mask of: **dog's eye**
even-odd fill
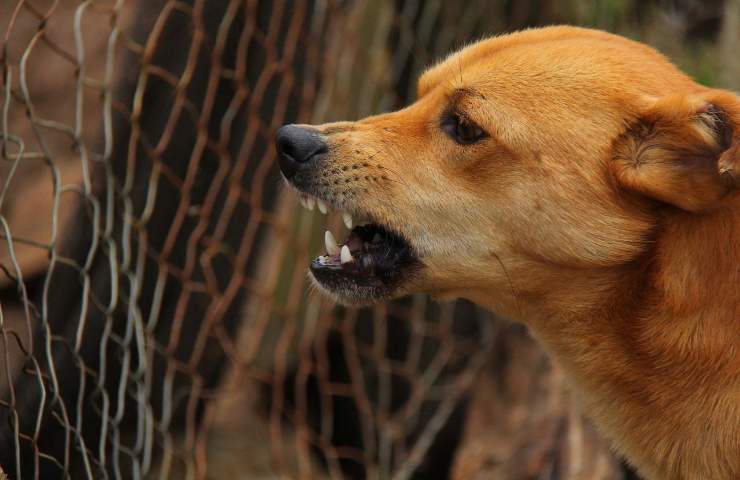
[[[443,118],[442,127],[445,132],[458,143],[466,145],[474,143],[485,137],[486,133],[476,124],[462,115],[451,113]]]

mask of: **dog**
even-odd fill
[[[583,408],[614,447],[647,479],[740,479],[740,103],[740,97],[731,92],[700,86],[650,47],[606,32],[563,26],[527,30],[474,43],[427,70],[418,81],[418,100],[403,110],[359,120],[314,126],[288,124],[277,131],[278,162],[284,178],[307,208],[340,210],[351,233],[341,244],[327,231],[325,253],[311,262],[310,275],[319,289],[343,304],[368,304],[416,292],[427,292],[440,299],[465,298],[525,324],[564,371]]]

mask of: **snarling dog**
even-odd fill
[[[320,289],[344,304],[367,304],[414,292],[428,292],[440,298],[464,297],[526,324],[565,371],[584,409],[620,452],[648,479],[740,479],[740,99],[734,93],[699,86],[651,48],[618,36],[580,28],[554,27],[520,32],[472,44],[425,72],[418,83],[418,101],[402,110],[357,121],[281,128],[276,137],[282,174],[306,206],[341,210],[349,227],[362,218],[367,224],[353,228],[341,246],[327,233],[325,253],[310,264],[310,273]]]

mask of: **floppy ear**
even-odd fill
[[[646,109],[614,143],[612,170],[619,184],[628,189],[638,192],[688,211],[696,212],[721,205],[722,200],[729,194],[740,189],[740,98],[729,92],[717,90],[710,90],[700,93],[667,96],[650,102]]]

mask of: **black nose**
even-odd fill
[[[285,125],[278,130],[276,136],[276,143],[278,154],[278,160],[281,170],[286,178],[289,179],[294,176],[298,169],[307,164],[316,155],[328,152],[328,147],[317,131],[293,125]]]

